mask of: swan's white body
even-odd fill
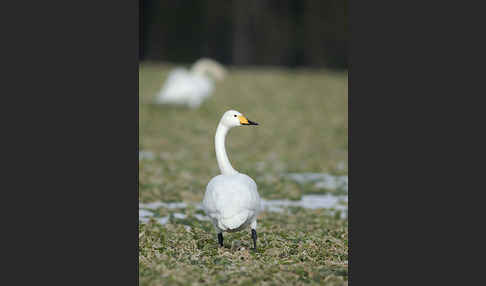
[[[260,207],[260,198],[257,190],[257,186],[253,179],[246,175],[241,173],[231,175],[219,175],[215,177],[208,183],[205,196],[203,201],[203,205],[207,215],[210,217],[218,233],[219,232],[227,231],[229,232],[238,231],[247,227],[255,221],[253,229],[256,228],[256,220]]]
[[[224,231],[232,232],[241,230],[249,226],[255,231],[257,224],[257,216],[261,209],[261,203],[256,184],[254,180],[247,175],[240,173],[233,168],[230,163],[225,150],[225,138],[228,131],[234,126],[249,125],[257,125],[248,120],[237,111],[230,110],[224,114],[217,128],[215,139],[215,147],[217,160],[221,173],[210,180],[207,186],[203,202],[203,207],[207,215],[211,220],[217,232],[221,233]]]
[[[214,89],[214,83],[213,78],[220,80],[224,78],[226,72],[222,66],[213,60],[205,59],[201,59],[194,64],[190,71],[184,68],[177,68],[170,72],[164,85],[157,95],[155,101],[156,103],[163,104],[176,104],[187,105],[192,108],[198,108],[204,100],[211,95]]]

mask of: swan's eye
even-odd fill
[[[234,117],[237,117],[237,115],[234,115]]]

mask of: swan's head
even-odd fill
[[[227,110],[223,115],[221,119],[220,124],[221,124],[229,128],[235,127],[236,126],[257,125],[258,125],[258,123],[250,121],[243,115],[239,112],[235,110]]]

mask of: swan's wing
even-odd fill
[[[191,102],[198,103],[203,98],[209,95],[213,89],[213,84],[209,79],[192,74],[184,69],[176,69],[170,73],[158,96],[160,102],[180,102],[178,103]]]
[[[212,218],[218,218],[220,213],[218,206],[218,200],[220,195],[219,194],[223,191],[223,187],[220,182],[221,180],[218,178],[222,175],[218,175],[210,180],[207,186],[203,201],[203,208],[208,216]]]
[[[190,94],[192,89],[191,79],[192,75],[185,69],[181,68],[177,68],[169,73],[159,93],[158,97],[163,101],[167,101],[167,102],[183,98],[188,94]]]
[[[177,79],[182,79],[186,77],[190,74],[188,70],[184,68],[175,68],[169,73],[166,79],[166,82],[175,81],[179,80]]]
[[[199,91],[197,95],[204,97],[208,96],[213,92],[214,88],[214,84],[212,80],[206,77],[198,75],[194,75],[192,79],[191,79],[193,83],[195,88]]]
[[[208,184],[203,202],[204,209],[209,217],[219,220],[226,218],[240,217],[237,219],[244,221],[250,217],[256,216],[260,209],[260,199],[257,190],[256,184],[249,176],[242,174],[238,174],[238,175],[226,176],[219,175],[212,179]]]
[[[253,179],[247,175],[245,174],[240,174],[242,173],[238,174],[240,181],[240,186],[246,190],[246,194],[245,199],[240,202],[240,205],[245,208],[251,211],[252,215],[259,211],[260,209],[260,198],[257,189],[257,185]]]

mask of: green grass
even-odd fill
[[[256,179],[261,197],[268,199],[286,198],[299,199],[303,194],[321,192],[310,185],[300,185],[280,176],[284,172],[327,172],[333,174],[347,174],[347,74],[318,70],[291,70],[267,68],[231,69],[226,80],[217,84],[214,94],[199,109],[143,104],[150,102],[172,67],[145,63],[140,66],[139,76],[140,88],[140,149],[154,152],[156,159],[139,161],[139,202],[164,201],[198,202],[202,200],[207,182],[219,172],[216,161],[213,142],[215,129],[222,114],[229,109],[236,109],[261,126],[234,128],[228,135],[226,144],[229,157],[234,168]],[[196,210],[186,209],[187,219],[174,221],[162,227],[154,222],[140,225],[140,285],[192,285],[196,284],[250,285],[315,284],[338,285],[347,284],[347,222],[325,210],[307,210],[293,207],[288,213],[262,213],[258,220],[259,248],[257,253],[248,250],[251,239],[248,231],[225,234],[225,249],[218,249],[216,236],[208,222],[200,222],[190,215]],[[231,244],[240,241],[245,249],[239,249]],[[186,230],[183,225],[191,225],[191,230]],[[344,168],[337,167],[344,162]]]

